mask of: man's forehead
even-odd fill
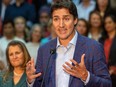
[[[52,17],[53,17],[66,16],[64,17],[69,16],[71,15],[71,13],[70,15],[69,10],[65,8],[60,8],[62,9],[57,9],[53,11]]]

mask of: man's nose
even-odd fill
[[[61,19],[59,25],[61,28],[64,27],[64,21],[62,20]]]

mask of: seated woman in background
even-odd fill
[[[88,26],[88,22],[84,19],[79,19],[77,25],[76,24],[76,29],[81,35],[88,36],[88,30],[89,32]]]
[[[103,44],[106,58],[107,66],[108,64],[109,71],[111,75],[112,81],[112,87],[116,87],[116,20],[115,16],[111,15],[107,15],[106,17],[105,15],[104,22],[104,27],[103,34],[100,40],[99,41]]]
[[[26,45],[29,52],[32,58],[34,58],[34,61],[36,61],[38,49],[40,46],[40,42],[42,35],[42,29],[41,25],[37,24],[34,24],[32,27],[30,34],[30,40]]]
[[[96,2],[95,10],[99,12],[103,19],[106,15],[110,14],[114,15],[116,18],[116,14],[115,9],[114,10],[111,6],[111,3],[109,3],[113,0],[95,0]]]
[[[14,20],[14,25],[16,37],[20,38],[26,42],[27,40],[28,42],[28,37],[29,31],[26,25],[26,21],[25,18],[24,18],[20,16],[18,18],[17,16]]]
[[[26,75],[25,71],[26,67],[26,64],[30,59],[31,58],[25,46],[22,42],[18,41],[12,41],[8,44],[6,52],[7,60],[8,68],[5,72],[1,72],[0,75],[0,87],[26,87]]]
[[[101,36],[102,28],[102,18],[99,12],[97,11],[93,11],[90,13],[89,20],[89,32],[88,37],[97,41],[98,41]]]

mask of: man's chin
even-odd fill
[[[64,40],[65,40],[69,37],[59,37],[59,39]]]

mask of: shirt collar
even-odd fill
[[[69,44],[73,44],[75,47],[76,45],[78,34],[76,30],[75,29],[75,34],[69,43]],[[60,41],[59,43],[59,38],[57,38],[57,47],[61,46]]]

